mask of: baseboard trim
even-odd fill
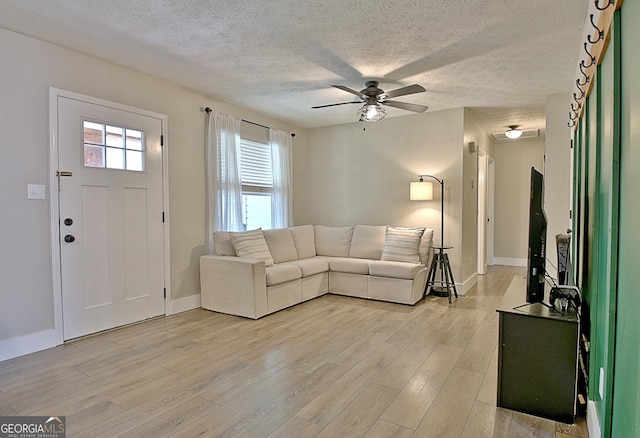
[[[456,288],[459,295],[462,296],[466,295],[466,291],[471,289],[477,282],[478,280],[477,273],[475,273],[470,276],[462,283],[456,284]]]
[[[201,307],[201,295],[197,294],[186,297],[181,298],[171,301],[171,305],[170,314],[175,314],[194,309]]]
[[[63,344],[59,337],[59,333],[54,329],[52,329],[31,334],[8,339],[0,341],[0,361],[2,361],[29,354],[57,346]]]
[[[55,329],[30,334],[4,340],[0,340],[0,361],[3,361],[61,345],[63,342],[59,334]],[[198,294],[177,299],[171,301],[171,305],[170,314],[175,314],[201,307],[201,296]]]
[[[493,261],[495,265],[515,266],[520,267],[526,267],[527,265],[527,259],[517,258],[507,258],[495,257]]]
[[[587,425],[590,438],[601,438],[601,430],[599,420],[595,403],[593,401],[589,400],[587,404]]]

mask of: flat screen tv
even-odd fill
[[[542,302],[544,298],[546,263],[546,248],[547,220],[544,211],[544,176],[532,166],[531,171],[530,200],[529,217],[528,250],[527,269],[527,282],[526,299],[528,303]]]

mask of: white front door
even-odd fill
[[[161,147],[162,119],[94,100],[90,103],[77,98],[58,95],[57,102],[58,184],[60,256],[62,300],[63,338],[67,340],[164,314],[164,299],[163,158]]]

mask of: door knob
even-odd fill
[[[75,241],[75,237],[73,235],[69,234],[67,235],[65,235],[64,240],[66,243],[71,243]]]
[[[73,224],[73,220],[70,218],[65,218],[64,221],[64,225],[69,226]]]

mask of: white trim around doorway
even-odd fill
[[[60,345],[64,342],[63,329],[61,271],[59,227],[58,183],[56,173],[58,166],[59,145],[57,144],[58,132],[57,124],[58,116],[58,98],[63,97],[89,103],[160,119],[162,125],[161,132],[163,140],[162,152],[163,164],[163,179],[164,243],[164,283],[166,291],[164,306],[165,316],[172,313],[170,262],[169,188],[168,173],[168,116],[158,113],[90,96],[51,87],[49,94],[49,106],[50,164],[49,179],[51,206],[50,216],[51,228],[52,268],[54,315],[54,335],[49,334],[37,345],[32,345],[38,349],[31,352]]]

